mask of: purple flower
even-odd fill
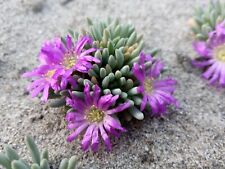
[[[143,95],[143,99],[142,100],[140,108],[142,112],[146,107],[148,102],[150,106],[154,116],[158,116],[163,115],[166,111],[167,106],[171,104],[178,106],[178,104],[176,100],[173,95],[173,94],[175,90],[176,81],[171,78],[163,79],[159,79],[160,73],[164,66],[161,61],[154,59],[149,55],[145,55],[144,53],[141,53],[139,63],[135,63],[132,70],[135,76],[139,81],[140,85],[137,90]]]
[[[70,142],[77,138],[81,133],[84,133],[83,138],[81,145],[83,150],[86,151],[91,145],[91,148],[95,153],[98,149],[98,145],[100,141],[100,138],[102,138],[107,149],[111,151],[111,145],[109,135],[112,135],[118,138],[120,133],[126,131],[121,125],[118,119],[116,118],[115,113],[120,112],[130,107],[130,103],[128,102],[121,104],[116,107],[112,107],[114,106],[119,96],[118,95],[114,96],[110,94],[102,96],[100,96],[100,92],[101,92],[100,88],[96,85],[94,86],[94,90],[91,94],[90,90],[90,86],[86,83],[84,90],[84,99],[80,99],[71,93],[71,97],[67,97],[67,104],[75,110],[66,115],[66,120],[68,123],[67,128],[73,132],[68,136],[67,141]]]
[[[201,56],[192,62],[195,67],[201,68],[205,71],[203,72],[202,77],[208,80],[209,84],[216,85],[220,87],[225,87],[225,21],[216,26],[216,30],[212,31],[209,35],[209,39],[205,42],[206,41],[200,41],[194,42],[193,46],[195,51]]]
[[[36,79],[28,87],[28,91],[30,91],[32,97],[36,97],[39,93],[43,92],[42,100],[47,102],[48,97],[48,93],[50,88],[56,91],[66,89],[67,85],[70,84],[75,87],[76,82],[71,75],[76,71],[84,73],[87,73],[90,68],[92,68],[92,63],[99,63],[100,61],[96,58],[90,55],[93,52],[97,50],[95,48],[85,49],[84,50],[84,46],[88,44],[91,45],[93,40],[88,36],[84,36],[75,43],[72,42],[72,38],[68,35],[65,44],[58,38],[56,38],[51,41],[46,41],[42,47],[38,58],[42,65],[38,67],[32,71],[24,74],[23,77],[35,77]]]
[[[57,81],[57,80],[54,79],[53,76],[56,70],[54,66],[48,65],[43,65],[34,69],[33,71],[29,72],[23,74],[23,77],[36,77],[37,79],[33,81],[30,85],[28,85],[27,89],[30,93],[32,98],[33,97],[37,96],[40,93],[42,92],[43,94],[41,100],[46,102],[48,98],[49,90],[51,88],[56,91],[57,91],[61,88],[60,87]]]
[[[43,46],[41,50],[40,57],[39,57],[42,62],[43,63],[49,65],[56,65],[57,68],[54,77],[57,78],[58,76],[62,77],[62,81],[63,81],[61,85],[65,86],[67,84],[67,80],[71,75],[73,73],[76,71],[83,73],[88,73],[89,69],[91,69],[93,65],[93,63],[98,63],[101,61],[100,60],[92,56],[91,57],[91,53],[96,51],[96,49],[95,48],[85,49],[85,45],[92,45],[92,40],[89,36],[84,36],[81,38],[75,43],[72,42],[72,38],[68,35],[65,40],[65,45],[60,39],[56,39],[52,41],[48,42],[46,42]]]

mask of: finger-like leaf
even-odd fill
[[[38,164],[39,166],[40,164],[40,153],[38,148],[34,141],[31,137],[27,136],[25,140],[26,140],[26,144],[31,155],[33,162]]]
[[[48,159],[42,159],[41,162],[40,168],[43,169],[50,169],[49,164],[47,160]]]
[[[63,159],[60,164],[59,169],[67,169],[68,165],[68,161],[69,163],[68,159]]]
[[[16,151],[9,146],[5,146],[4,148],[7,156],[8,157],[10,161],[17,160],[19,159],[19,156]]]
[[[12,163],[12,169],[29,169],[24,163],[18,160],[14,160]]]
[[[1,165],[7,169],[11,169],[11,163],[9,159],[5,154],[1,153],[0,154],[0,165]]]
[[[77,158],[74,156],[72,156],[69,160],[68,166],[67,169],[75,169],[76,167],[77,162]]]

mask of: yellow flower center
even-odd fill
[[[99,123],[99,122],[103,121],[105,115],[103,111],[98,109],[97,107],[93,105],[93,107],[92,105],[88,111],[86,111],[86,119],[90,122],[94,123],[95,122]]]
[[[219,60],[220,61],[224,62],[225,64],[225,44],[224,44],[220,46],[219,46],[214,50],[214,54],[215,58]]]
[[[52,78],[53,74],[54,76],[55,70],[54,68],[53,70],[49,70],[45,75],[46,78]]]
[[[63,61],[63,63],[62,63],[66,69],[70,69],[71,68],[75,65],[76,61],[76,56],[72,53],[67,53],[69,54],[65,54]]]
[[[153,79],[145,79],[144,84],[144,88],[145,92],[150,93],[148,94],[152,93],[153,89]]]

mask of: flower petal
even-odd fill
[[[70,142],[72,142],[82,131],[88,127],[88,123],[84,123],[78,127],[72,134],[67,137],[67,141]]]

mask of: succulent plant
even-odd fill
[[[211,1],[207,8],[200,7],[195,10],[195,14],[193,18],[194,19],[191,19],[189,24],[190,24],[192,30],[197,40],[207,40],[208,38],[208,34],[213,30],[215,30],[215,26],[219,23],[223,21],[225,18],[225,3],[222,3],[218,0],[216,1]]]
[[[94,47],[101,49],[95,52],[94,56],[100,60],[100,63],[95,63],[92,69],[90,69],[87,75],[77,76],[79,75],[74,75],[74,77],[78,82],[78,86],[72,89],[73,91],[72,93],[79,97],[83,97],[83,92],[82,88],[86,82],[92,86],[97,83],[101,88],[104,94],[108,94],[119,95],[121,102],[129,101],[133,105],[127,112],[123,114],[126,120],[130,120],[133,117],[141,121],[144,118],[143,113],[136,108],[135,105],[140,105],[141,101],[141,97],[135,96],[134,98],[133,95],[136,94],[136,89],[138,85],[136,82],[131,70],[132,70],[133,63],[139,61],[139,55],[142,50],[144,46],[144,43],[141,35],[138,35],[133,25],[125,24],[121,24],[118,19],[114,20],[109,19],[105,22],[94,22],[88,18],[87,20],[89,27],[87,31],[83,29],[81,34],[75,33],[71,30],[69,31],[72,37],[76,40],[81,36],[88,35],[92,37]],[[50,101],[50,106],[57,107],[65,105],[64,96],[68,96],[68,92],[65,90],[56,95],[54,92],[50,97],[55,99]],[[152,56],[156,55],[158,50],[156,48],[150,52]],[[56,97],[62,95],[62,97],[56,99]],[[65,39],[62,40],[65,42]]]
[[[48,101],[50,106],[55,107],[65,106],[67,112],[66,116],[67,128],[72,132],[67,138],[68,143],[74,140],[81,134],[84,133],[81,146],[84,151],[91,149],[96,153],[101,137],[106,145],[107,150],[111,150],[110,135],[119,137],[121,132],[127,131],[122,126],[121,122],[124,120],[128,121],[134,118],[140,120],[144,120],[144,113],[148,113],[153,116],[160,116],[166,113],[167,106],[172,105],[178,106],[177,102],[173,95],[176,85],[176,81],[171,78],[162,78],[160,75],[165,65],[159,59],[153,57],[157,54],[158,50],[154,49],[147,54],[142,51],[144,44],[142,38],[135,30],[134,26],[127,24],[122,24],[117,20],[113,20],[109,19],[105,22],[93,22],[89,19],[87,19],[89,26],[87,30],[83,29],[80,34],[71,30],[67,36],[62,38],[56,38],[50,41],[46,41],[42,46],[39,56],[40,65],[31,71],[24,74],[24,77],[31,77],[35,79],[28,87],[32,97],[42,94],[41,101]]]
[[[50,169],[50,166],[48,160],[49,160],[48,153],[47,149],[43,150],[45,151],[40,152],[37,146],[34,141],[31,137],[28,136],[25,138],[27,147],[31,155],[32,159],[32,164],[30,165],[24,160],[20,157],[14,149],[7,145],[4,148],[5,153],[1,152],[0,155],[0,165],[1,165],[6,169]],[[77,160],[75,156],[74,156],[69,159],[64,159],[61,161],[59,169],[74,169],[76,168]]]

